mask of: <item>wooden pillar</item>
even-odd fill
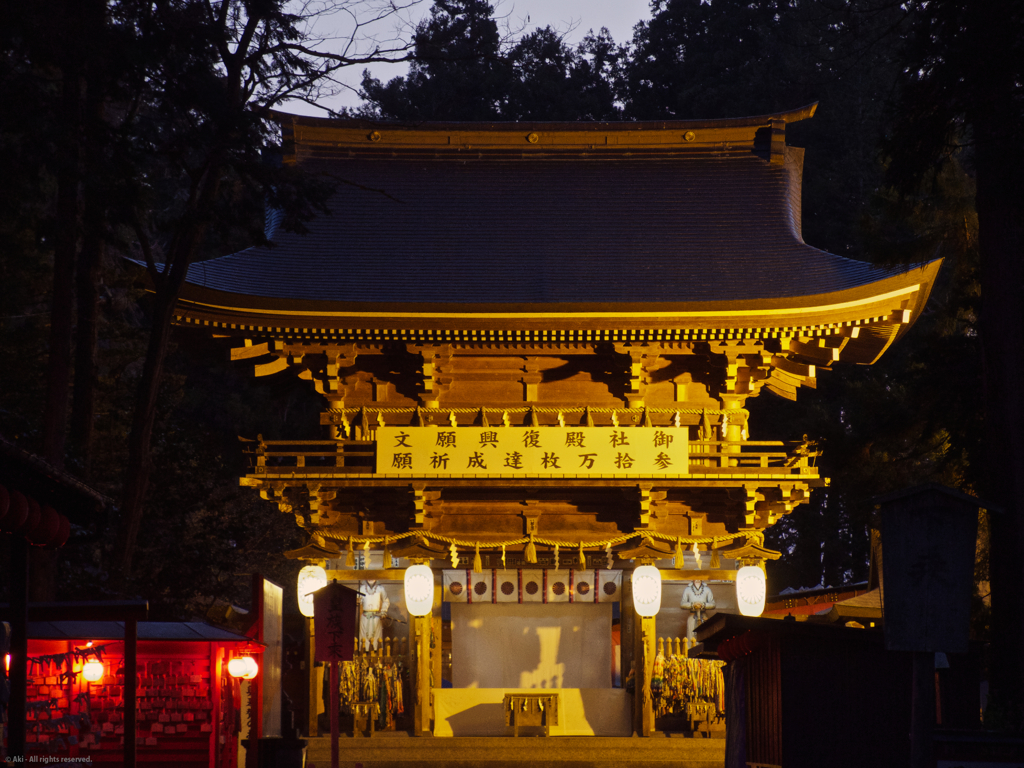
[[[730,420],[727,427],[722,432],[722,439],[730,441],[742,441],[742,424],[737,421]],[[727,397],[723,397],[723,409],[733,410],[734,409],[743,409],[745,402],[745,398]]]
[[[25,757],[27,697],[28,602],[29,586],[29,564],[28,543],[22,534],[10,535],[11,555],[11,638],[10,695],[8,713],[8,756],[21,758]]]
[[[220,737],[222,732],[219,725],[221,721],[222,682],[222,663],[223,649],[218,643],[213,642],[209,644],[209,686],[212,696],[212,704],[211,717],[213,731],[209,740],[208,754],[209,766],[213,768],[218,767],[220,748]]]
[[[634,630],[633,639],[635,670],[634,713],[634,730],[637,735],[647,737],[654,733],[654,719],[653,698],[651,690],[651,676],[655,654],[655,645],[656,621],[655,617],[643,617],[635,616],[633,625]]]
[[[339,750],[340,726],[339,722],[340,694],[340,684],[338,662],[333,660],[329,663],[330,685],[330,731],[331,753],[331,768],[339,768]]]
[[[263,736],[263,684],[264,674],[260,674],[249,681],[249,700],[251,725],[249,735],[249,747],[246,751],[246,765],[250,768],[257,768],[260,764],[259,752],[260,742]],[[256,612],[256,640],[260,642],[264,641],[264,635],[266,623],[265,616],[265,590],[266,584],[262,574],[256,573],[251,575],[252,605]]]
[[[435,643],[432,651],[431,662],[433,687],[442,688],[443,631],[443,626],[442,617],[438,611],[438,615],[432,616],[432,622],[433,634]]]
[[[737,443],[742,441],[742,426],[738,423],[730,420],[727,426],[724,426],[726,417],[724,414],[722,418],[724,427],[721,431],[721,440],[728,441],[733,445],[722,445],[722,454],[740,453],[740,447]],[[723,397],[723,409],[738,409],[743,407],[745,401],[741,398],[735,398]],[[722,457],[720,466],[738,466],[738,459],[729,459]]]
[[[933,754],[933,735],[936,719],[935,674],[934,652],[912,651],[911,741],[911,768],[927,768],[936,764]]]
[[[137,740],[137,691],[136,687],[137,677],[137,618],[130,617],[125,620],[124,639],[124,683],[123,687],[124,713],[124,753],[123,757],[125,768],[135,768],[136,762]]]
[[[412,617],[413,629],[412,643],[413,667],[415,685],[413,715],[413,736],[430,736],[430,666],[431,662],[430,649],[430,630],[432,619],[430,614],[420,617]]]
[[[638,619],[635,613],[632,595],[632,585],[627,577],[628,573],[624,570],[621,587],[620,618],[620,656],[622,683],[624,688],[630,670],[635,662],[633,637],[634,633],[634,624]]]
[[[315,656],[315,639],[313,618],[308,616],[305,620],[305,631],[306,639],[305,658],[308,681],[308,704],[307,708],[308,720],[307,736],[312,737],[318,736],[318,710],[321,693],[318,689]]]

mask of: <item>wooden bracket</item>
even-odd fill
[[[677,402],[686,402],[690,396],[689,388],[693,381],[692,374],[687,372],[673,378],[672,382],[674,386],[674,400]]]
[[[624,372],[627,378],[625,390],[629,408],[644,408],[647,388],[650,383],[650,373],[668,365],[670,361],[664,360],[661,356],[663,349],[662,344],[629,345],[622,343],[616,343],[612,346],[616,354],[629,358],[628,368]]]
[[[416,483],[411,486],[413,494],[414,518],[414,524],[418,527],[428,530],[432,527],[432,522],[429,514],[431,505],[441,499],[441,490],[427,490],[425,483]]]
[[[419,383],[420,391],[419,397],[422,407],[434,408],[439,406],[440,396],[450,388],[451,382],[450,376],[443,380],[442,375],[450,364],[453,353],[452,345],[448,344],[434,346],[409,344],[406,348],[410,353],[421,357],[421,378]]]
[[[253,358],[268,354],[270,353],[270,342],[265,342],[255,345],[251,339],[245,339],[243,348],[233,348],[229,350],[229,360],[234,361]]]
[[[652,491],[653,485],[646,483],[637,485],[639,506],[639,522],[638,529],[657,530],[657,505],[667,497],[667,491]]]
[[[765,496],[753,487],[744,487],[745,495],[743,499],[744,509],[744,527],[754,527],[756,518],[758,502],[765,502]]]

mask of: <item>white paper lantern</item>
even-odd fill
[[[256,677],[259,671],[258,664],[254,658],[250,656],[234,657],[228,663],[228,672],[232,677],[250,680]]]
[[[297,583],[298,605],[303,616],[310,617],[314,616],[313,593],[327,585],[327,573],[322,567],[315,565],[309,565],[302,568],[299,573]]]
[[[660,571],[654,566],[640,566],[634,569],[631,580],[632,586],[634,607],[637,614],[642,617],[653,617],[659,612],[661,603],[662,589],[662,581]]]
[[[766,596],[766,579],[763,570],[758,566],[748,566],[743,567],[738,570],[735,584],[736,588],[737,604],[742,615],[751,616],[760,616],[764,611]]]
[[[408,567],[405,572],[404,587],[405,604],[409,614],[413,616],[424,616],[430,614],[434,598],[434,581],[432,572],[428,565],[417,564]]]
[[[83,666],[82,675],[83,679],[89,682],[97,682],[101,680],[105,673],[104,665],[98,660],[87,661]]]
[[[246,665],[244,659],[240,657],[236,657],[229,660],[228,665],[228,671],[230,676],[237,678],[242,678],[246,671]]]
[[[244,657],[245,668],[245,672],[242,676],[242,678],[247,680],[255,678],[259,670],[258,664],[253,656]]]

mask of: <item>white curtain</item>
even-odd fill
[[[548,605],[533,603],[464,604],[451,603],[452,636],[452,681],[455,688],[611,688],[611,642],[612,604],[589,604],[567,603]]]

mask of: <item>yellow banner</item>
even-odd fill
[[[620,475],[644,477],[688,474],[687,428],[661,427],[450,427],[424,427],[378,427],[376,431],[377,474],[422,475],[475,475],[536,476]]]

